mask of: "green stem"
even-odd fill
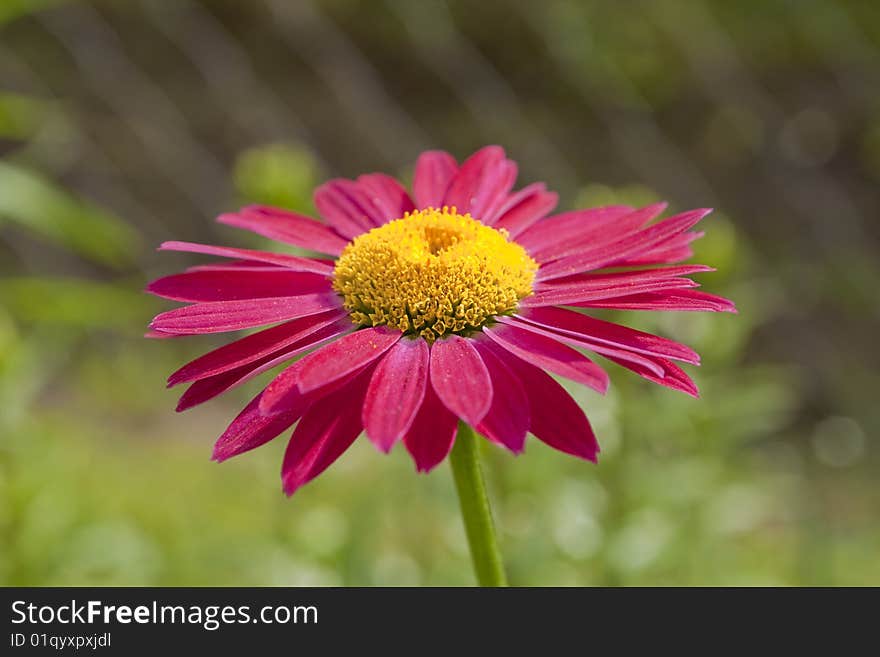
[[[501,555],[498,547],[487,492],[480,465],[479,448],[473,429],[464,422],[460,422],[455,443],[450,455],[450,459],[471,554],[479,586],[492,587],[507,586]]]

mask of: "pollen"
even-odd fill
[[[333,285],[355,323],[364,326],[388,325],[410,335],[420,336],[429,342],[449,334],[467,334],[491,322],[493,317],[514,312],[519,301],[530,294],[538,265],[521,246],[511,241],[505,229],[496,230],[477,221],[468,214],[458,214],[455,207],[438,209],[430,208],[411,213],[359,236],[346,246],[336,264]]]

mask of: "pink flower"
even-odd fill
[[[736,311],[730,301],[698,290],[690,274],[712,270],[702,265],[671,265],[691,257],[690,242],[702,235],[691,230],[710,210],[694,210],[655,222],[666,206],[609,206],[550,215],[558,197],[539,182],[513,192],[518,167],[498,146],[487,146],[459,165],[445,151],[424,152],[417,161],[412,195],[396,180],[380,173],[329,181],[317,189],[314,201],[324,221],[276,208],[249,206],[218,221],[335,258],[319,258],[180,242],[166,242],[161,249],[221,256],[225,261],[197,266],[150,283],[150,293],[191,304],[156,316],[151,325],[152,338],[234,331],[274,324],[193,360],[169,377],[169,385],[190,383],[177,408],[181,411],[206,401],[275,366],[307,354],[280,372],[237,416],[216,443],[213,456],[218,462],[258,447],[295,425],[281,469],[284,491],[291,494],[331,465],[363,431],[385,453],[401,440],[420,471],[430,471],[449,454],[460,419],[474,426],[481,435],[515,453],[523,451],[527,433],[566,453],[595,462],[599,447],[584,411],[547,372],[563,376],[604,394],[609,378],[583,351],[595,353],[657,383],[697,397],[696,385],[674,361],[699,364],[699,355],[685,345],[595,318],[567,307],[641,310]]]

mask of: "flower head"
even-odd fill
[[[517,453],[523,451],[527,432],[559,450],[595,462],[599,446],[584,412],[547,372],[574,380],[603,394],[609,382],[606,373],[582,352],[593,352],[657,383],[696,396],[696,385],[674,361],[699,364],[698,354],[682,344],[592,317],[579,309],[735,311],[731,301],[699,291],[688,275],[712,270],[702,265],[673,265],[691,256],[690,242],[702,234],[690,230],[710,211],[699,209],[654,222],[666,206],[609,206],[551,215],[558,197],[539,182],[513,192],[517,166],[496,146],[488,146],[458,165],[447,152],[423,152],[416,165],[412,197],[395,179],[379,174],[330,181],[317,189],[314,201],[325,222],[276,208],[250,206],[218,220],[288,244],[335,256],[336,260],[168,241],[160,248],[219,256],[225,259],[151,282],[149,292],[190,305],[160,314],[151,322],[151,338],[233,331],[271,325],[199,357],[170,376],[169,385],[191,383],[178,404],[178,411],[200,404],[280,364],[289,363],[235,419],[214,446],[214,459],[221,461],[264,444],[296,424],[281,468],[284,489],[289,495],[331,465],[363,431],[384,452],[402,440],[420,471],[429,471],[447,457],[461,418],[486,438]]]
[[[354,321],[364,326],[388,325],[400,329],[404,334],[419,336],[431,343],[437,338],[452,334],[464,335],[479,330],[496,316],[513,312],[519,301],[530,294],[538,265],[521,246],[509,240],[507,230],[493,229],[467,215],[459,215],[453,207],[440,210],[433,208],[415,211],[357,237],[344,249],[334,269],[333,288],[343,297],[345,306]]]

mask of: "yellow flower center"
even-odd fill
[[[355,323],[366,326],[389,325],[409,334],[419,335],[430,342],[449,333],[466,334],[484,325],[494,316],[511,312],[516,308],[518,301],[532,293],[532,285],[538,265],[520,245],[510,241],[505,229],[495,230],[452,208],[439,210],[432,208],[414,212],[359,236],[345,247],[335,267],[333,287],[341,296]]]

